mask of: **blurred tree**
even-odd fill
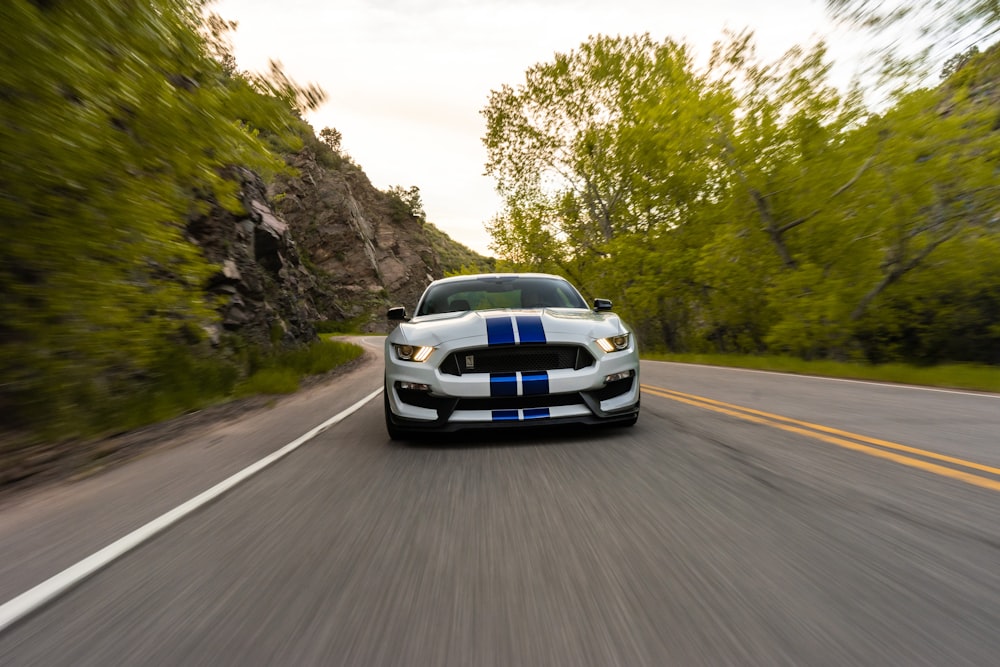
[[[950,77],[967,64],[980,52],[978,46],[973,45],[966,50],[951,57],[943,65],[941,73],[941,79],[946,79]]]
[[[924,267],[901,278],[900,289],[886,291],[880,300],[880,307],[867,312],[857,321],[856,334],[865,358],[876,363],[898,361],[925,364],[949,361],[982,363],[1000,365],[1000,234],[981,232],[965,233],[939,248]]]
[[[141,376],[165,347],[192,339],[215,316],[200,287],[214,270],[184,236],[187,217],[205,210],[208,197],[235,211],[240,209],[236,185],[221,174],[227,165],[242,165],[268,174],[285,167],[261,139],[294,147],[302,125],[288,106],[315,103],[322,96],[312,88],[300,89],[278,72],[247,78],[229,76],[205,36],[203,2],[179,0],[52,2],[5,1],[0,22],[0,322],[0,407],[13,423],[59,422],[80,417],[80,406],[97,403],[115,385]],[[224,26],[217,24],[207,30],[219,37]]]
[[[1000,5],[994,0],[936,0],[922,2],[899,0],[887,2],[883,0],[826,0],[826,4],[835,17],[865,29],[879,30],[905,23],[910,23],[925,35],[936,38],[952,35],[959,29],[972,27],[976,33],[984,29],[993,29],[1000,24]]]
[[[712,58],[717,84],[732,98],[733,112],[719,119],[716,141],[720,165],[718,180],[724,184],[713,214],[716,218],[713,237],[703,245],[694,271],[696,282],[710,286],[705,298],[704,333],[720,351],[760,351],[769,345],[790,346],[794,352],[813,354],[834,347],[845,332],[834,323],[846,321],[845,305],[839,302],[837,271],[847,255],[842,254],[846,234],[864,235],[864,230],[848,230],[834,223],[848,196],[868,174],[879,148],[878,141],[847,140],[850,131],[865,122],[866,113],[857,90],[842,93],[828,84],[829,63],[824,44],[793,48],[774,63],[759,63],[748,34],[719,45]]]
[[[229,36],[238,26],[237,21],[229,21],[214,13],[207,13],[201,27],[200,32],[205,42],[208,54],[218,62],[227,76],[234,76],[237,72],[237,65]],[[213,0],[203,0],[203,5],[208,5]]]
[[[995,131],[995,111],[962,104],[948,107],[947,113],[942,112],[940,92],[918,91],[906,97],[890,112],[873,124],[887,139],[870,187],[858,203],[871,210],[878,210],[881,224],[878,233],[881,256],[878,263],[880,278],[860,297],[851,313],[851,320],[859,319],[879,295],[909,272],[919,268],[939,247],[960,235],[987,228],[1000,212],[1000,187],[995,180],[1000,161],[1000,134]]]
[[[826,0],[827,8],[834,18],[847,25],[867,33],[872,40],[873,70],[878,73],[882,85],[888,85],[895,94],[909,90],[927,80],[930,74],[953,53],[967,53],[979,44],[991,42],[1000,30],[1000,3],[993,0]],[[942,78],[946,78],[949,67],[946,62]]]
[[[301,85],[290,79],[284,71],[279,61],[270,60],[267,73],[263,74],[253,73],[244,73],[243,77],[249,82],[252,88],[266,97],[276,99],[294,111],[299,116],[307,111],[317,109],[325,100],[326,94],[320,87],[314,84]]]

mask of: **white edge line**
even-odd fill
[[[1000,394],[989,392],[980,392],[932,387],[902,383],[890,383],[858,379],[844,378],[776,371],[712,365],[689,362],[683,362],[641,359],[642,362],[669,364],[686,365],[719,370],[778,375],[836,382],[861,384],[889,388],[915,390],[994,399],[1000,398]]]
[[[295,450],[330,427],[350,416],[382,392],[380,388],[271,454],[236,473],[212,487],[112,543],[0,606],[0,632],[64,593],[74,586],[191,513],[220,496],[242,482]]]

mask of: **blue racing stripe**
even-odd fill
[[[519,410],[494,410],[492,413],[492,421],[519,421]]]
[[[513,330],[513,323],[511,317],[495,317],[486,319],[488,342],[490,346],[497,345],[512,344],[515,342]]]
[[[526,372],[522,373],[522,381],[523,395],[544,395],[549,393],[549,385],[547,372],[542,371],[540,372]]]
[[[549,408],[530,408],[528,409],[524,409],[524,419],[526,420],[533,419],[550,418]]]
[[[490,393],[491,397],[498,397],[517,396],[517,374],[514,372],[505,372],[501,373],[490,373]]]
[[[545,343],[546,339],[541,317],[536,315],[523,315],[516,317],[517,322],[519,342],[523,344],[526,343]]]

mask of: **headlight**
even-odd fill
[[[398,358],[405,361],[422,362],[426,361],[435,348],[428,346],[417,346],[401,344],[392,344]]]
[[[596,343],[607,353],[624,350],[629,347],[630,334],[625,333],[610,337],[596,340]]]

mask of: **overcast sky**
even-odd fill
[[[269,58],[281,61],[287,74],[300,83],[317,83],[328,93],[326,104],[306,117],[317,132],[325,126],[337,128],[343,135],[342,146],[380,190],[395,185],[419,187],[428,219],[456,240],[486,255],[490,239],[483,226],[501,209],[491,179],[483,175],[485,161],[483,109],[492,89],[522,83],[526,69],[552,59],[554,53],[571,51],[593,34],[649,34],[656,39],[668,37],[691,44],[699,60],[706,58],[713,42],[722,38],[724,29],[754,29],[760,56],[773,60],[793,45],[811,43],[819,34],[828,37],[834,54],[844,30],[833,30],[820,0],[219,0],[212,10],[239,25],[232,40],[240,68],[264,72]]]

